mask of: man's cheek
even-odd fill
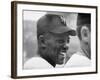
[[[48,44],[49,52],[52,58],[56,59],[57,55],[57,50],[58,52],[56,44],[54,43],[51,44]]]
[[[50,53],[51,51],[52,58],[56,59],[57,55],[57,48],[55,47],[51,47]]]

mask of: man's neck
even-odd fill
[[[81,51],[83,54],[85,56],[90,59],[91,59],[91,56],[89,51],[89,47],[85,44],[81,42]]]

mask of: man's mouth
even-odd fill
[[[60,60],[64,60],[66,56],[66,53],[68,49],[68,47],[61,47],[59,51],[59,56],[58,56]]]

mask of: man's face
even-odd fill
[[[90,58],[91,56],[91,33],[89,29],[87,28],[89,27],[83,26],[81,30],[81,36],[82,40],[81,38],[82,46],[82,47],[85,51],[85,54],[88,55],[86,56]]]
[[[53,34],[50,34],[48,39],[46,41],[46,53],[51,60],[56,64],[63,64],[64,58],[65,56],[63,55],[66,54],[66,53],[68,49],[67,43],[69,43],[69,35],[66,33],[61,34],[57,34],[51,33]],[[63,54],[61,53],[65,53]]]

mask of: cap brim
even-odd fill
[[[76,35],[76,31],[68,27],[58,27],[60,28],[56,28],[51,31],[51,32],[59,34],[63,33],[67,33],[72,36],[75,36]]]

